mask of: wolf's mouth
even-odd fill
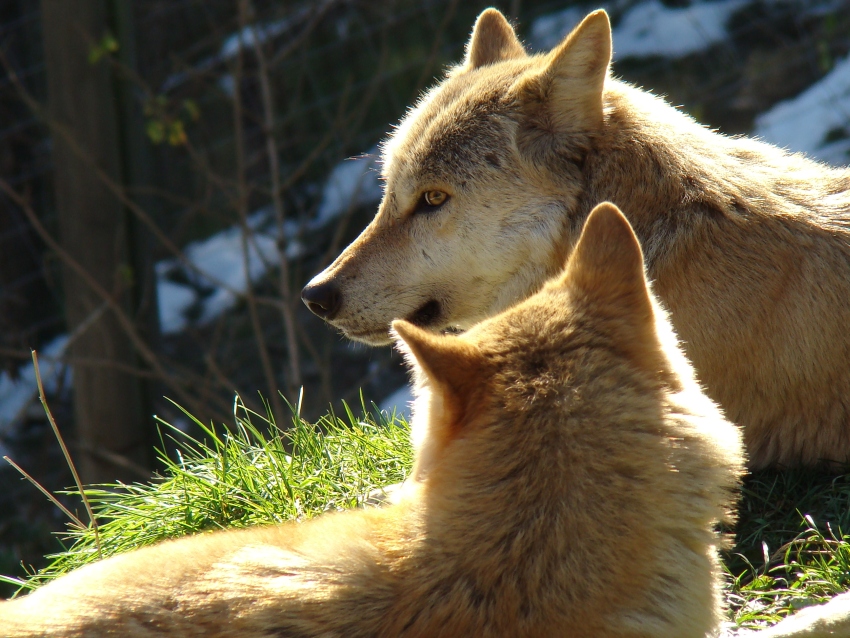
[[[432,299],[422,305],[406,319],[410,322],[421,327],[432,327],[440,318],[442,311],[440,302]]]
[[[344,335],[349,339],[375,347],[388,345],[393,343],[387,330],[372,331],[352,331],[340,328]]]

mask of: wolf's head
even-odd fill
[[[302,296],[310,309],[352,338],[378,346],[389,342],[388,328],[397,317],[433,330],[465,329],[534,292],[559,269],[578,234],[581,221],[572,216],[582,195],[582,161],[603,121],[602,95],[611,57],[611,28],[604,10],[592,13],[557,47],[546,55],[528,55],[506,19],[497,11],[489,8],[479,16],[467,46],[464,62],[450,70],[445,80],[423,96],[383,146],[384,197],[374,220],[337,259],[305,287]]]

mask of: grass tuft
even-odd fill
[[[149,483],[103,485],[84,489],[99,527],[71,527],[61,535],[65,551],[48,556],[50,564],[22,579],[3,577],[3,581],[18,585],[23,590],[33,589],[63,574],[98,559],[97,530],[104,558],[167,539],[214,529],[235,528],[309,518],[325,511],[357,507],[373,490],[402,481],[412,463],[408,423],[401,417],[367,409],[361,397],[361,414],[357,417],[345,403],[343,418],[330,413],[312,425],[303,420],[294,407],[291,428],[280,430],[269,415],[260,415],[246,408],[237,396],[234,406],[235,425],[229,429],[201,423],[186,413],[204,434],[197,439],[160,420],[161,443],[156,453],[163,466],[160,476]]]

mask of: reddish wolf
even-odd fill
[[[627,221],[615,207],[605,203],[592,214],[564,272],[524,302],[458,336],[438,336],[401,320],[392,325],[418,377],[416,465],[398,503],[382,508],[326,515],[303,523],[196,535],[117,556],[75,571],[18,600],[0,603],[0,630],[4,637],[205,637],[209,638],[342,637],[704,638],[718,634],[721,615],[717,522],[728,519],[743,468],[740,433],[700,390],[663,311],[652,296],[645,278],[640,247]]]
[[[622,207],[642,244],[654,290],[671,313],[671,319],[707,393],[723,407],[728,418],[744,427],[751,468],[850,460],[850,174],[756,141],[713,133],[662,100],[610,76],[611,41],[609,20],[602,10],[591,14],[549,54],[528,55],[503,15],[489,8],[477,20],[463,60],[409,112],[383,146],[384,198],[374,220],[337,260],[305,286],[302,297],[312,310],[353,339],[376,345],[389,343],[389,324],[397,316],[435,331],[465,329],[531,295],[561,268],[594,204],[608,200]]]

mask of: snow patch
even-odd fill
[[[173,334],[183,331],[189,323],[185,313],[198,299],[198,293],[191,287],[170,281],[164,278],[158,278],[157,286],[160,328],[163,334]]]
[[[18,378],[14,379],[6,372],[0,373],[0,435],[20,419],[27,407],[36,399],[38,392],[34,367],[30,362],[21,366],[18,371]],[[60,361],[68,344],[68,335],[59,335],[39,350],[39,366],[46,394],[56,392],[60,385],[68,387],[71,381],[71,368]]]
[[[653,0],[636,6],[625,14],[613,34],[614,54],[619,58],[657,56],[678,58],[703,50],[727,38],[726,22],[733,13],[748,3],[744,0],[720,0],[716,2],[695,3],[683,8],[667,8],[658,0]]]
[[[229,97],[233,97],[235,93],[235,80],[232,74],[226,73],[217,78],[217,83],[221,91]]]
[[[309,8],[305,7],[298,11],[290,17],[261,24],[248,25],[240,31],[233,33],[224,39],[217,53],[203,59],[188,71],[180,71],[167,76],[160,89],[163,94],[170,91],[185,83],[189,78],[197,74],[210,72],[220,65],[236,56],[240,49],[254,50],[256,43],[263,44],[272,39],[283,34],[292,26],[300,23],[307,14]],[[233,95],[233,77],[226,75],[221,79],[225,82],[219,86],[229,95]]]
[[[837,63],[831,72],[796,97],[778,104],[756,118],[753,134],[766,141],[793,151],[806,153],[820,160],[841,165],[847,164],[850,147],[850,56]]]
[[[240,295],[247,292],[249,282],[259,281],[272,267],[277,267],[279,259],[276,237],[263,229],[270,220],[270,211],[262,210],[250,215],[246,223],[251,231],[247,240],[247,272],[243,251],[243,234],[241,226],[233,226],[203,240],[190,243],[184,250],[185,258],[208,278],[186,267],[176,259],[163,260],[156,265],[160,324],[163,334],[174,334],[186,328],[188,324],[187,312],[196,306],[198,310],[197,325],[208,323],[236,304]],[[298,254],[302,249],[299,243],[287,247],[287,254]],[[172,281],[178,275],[191,283],[187,284]]]
[[[532,22],[528,38],[531,46],[534,50],[548,50],[556,46],[581,20],[587,14],[586,10],[576,7],[571,7],[560,11],[540,16]]]
[[[286,19],[274,21],[259,25],[252,25],[244,27],[241,31],[231,35],[224,40],[220,48],[218,57],[223,60],[235,57],[241,48],[253,49],[258,44],[262,44],[274,37],[282,33],[289,28],[292,20]]]
[[[366,206],[379,202],[384,194],[377,169],[378,149],[375,147],[366,154],[343,161],[333,169],[324,186],[314,225],[319,227],[324,225],[356,206]]]
[[[233,226],[205,239],[194,242],[185,247],[184,254],[197,270],[188,267],[173,257],[156,264],[160,326],[162,333],[168,335],[181,332],[190,324],[188,313],[197,315],[196,325],[208,323],[232,307],[247,290],[249,281],[256,282],[279,264],[278,241],[270,210],[266,208],[249,215],[248,273],[244,265],[241,227]],[[342,162],[332,170],[324,185],[316,216],[305,225],[306,230],[318,230],[334,220],[354,206],[372,205],[380,201],[383,191],[377,168],[378,148],[374,146],[368,153]],[[302,226],[294,220],[285,220],[283,232],[287,239],[284,256],[289,260],[296,260],[305,254],[306,248],[297,238]]]
[[[185,249],[186,257],[202,271],[208,273],[228,286],[231,290],[218,286],[212,295],[202,301],[202,310],[199,323],[204,324],[215,318],[234,305],[238,299],[235,293],[246,293],[250,282],[258,281],[267,272],[270,263],[276,263],[278,258],[276,241],[273,237],[257,233],[249,238],[247,246],[248,260],[243,259],[243,234],[241,228],[232,227],[202,242],[196,242]]]
[[[727,37],[726,23],[733,13],[747,4],[749,0],[719,0],[711,2],[696,2],[684,8],[667,8],[658,0],[651,0],[639,4],[627,11],[613,32],[614,54],[616,58],[659,56],[677,58],[703,50]],[[533,47],[537,49],[549,49],[557,45],[570,30],[583,18],[587,10],[571,7],[562,11],[542,16],[533,22],[529,38]]]

